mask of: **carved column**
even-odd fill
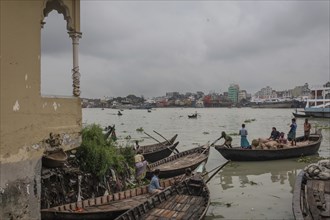
[[[68,32],[70,37],[72,38],[73,52],[73,67],[72,71],[73,87],[73,95],[77,97],[79,97],[81,92],[80,91],[80,78],[79,65],[79,61],[78,57],[79,53],[78,54],[79,44],[79,39],[81,38],[82,34],[81,32],[77,32],[71,31],[73,32]]]

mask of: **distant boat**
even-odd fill
[[[124,115],[120,112],[122,111],[118,111],[117,115],[119,116]]]
[[[197,118],[197,113],[190,115],[188,115],[188,118]]]
[[[305,107],[304,110],[305,115],[310,117],[323,118],[330,118],[330,87],[319,87],[321,88],[317,88],[311,89],[311,92],[312,98],[308,99]]]
[[[149,108],[148,110],[149,114],[151,111]]]
[[[254,102],[251,102],[250,105],[253,108],[294,108],[295,106],[295,105],[293,100],[284,100],[276,98],[272,98],[272,99],[263,100]]]

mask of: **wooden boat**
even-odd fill
[[[305,114],[293,113],[295,112],[292,113],[295,118],[300,118],[311,117],[313,117]]]
[[[292,202],[292,206],[293,212],[295,219],[304,220],[309,220],[316,219],[321,220],[330,219],[330,179],[324,180],[308,179],[305,172],[301,171],[297,177],[296,180],[293,195]]]
[[[143,219],[165,219],[191,219],[198,220],[203,219],[207,211],[210,204],[210,193],[205,183],[200,175],[196,175],[164,190],[161,193],[153,195],[152,197],[133,208],[129,210],[117,218],[115,220]]]
[[[177,176],[185,173],[185,169],[189,168],[192,170],[196,169],[202,162],[207,162],[210,150],[210,145],[205,145],[207,146],[202,146],[198,147],[185,151],[179,153],[168,157],[158,161],[154,163],[149,164],[147,169],[146,178],[152,179],[153,173],[155,169],[160,169],[160,173],[159,178],[167,178]]]
[[[193,115],[188,115],[188,118],[197,118],[197,114],[191,114]]]
[[[162,159],[171,155],[174,150],[176,150],[176,148],[179,142],[174,143],[178,135],[176,133],[170,140],[166,141],[156,144],[140,146],[140,149],[142,149],[142,153],[145,159],[146,160],[150,163],[152,163]]]
[[[322,134],[311,134],[308,141],[304,141],[304,136],[296,138],[297,146],[288,146],[287,148],[273,149],[244,149],[240,147],[228,148],[219,145],[215,146],[215,149],[218,150],[221,155],[228,160],[235,161],[257,161],[272,160],[290,158],[303,156],[312,155],[317,153],[321,143],[322,139]]]
[[[63,205],[41,210],[41,220],[80,220],[82,219],[87,220],[92,220],[113,219],[128,210],[143,202],[148,200],[152,196],[148,192],[148,185],[143,186],[109,195],[88,199],[73,203]],[[179,177],[161,180],[160,181],[160,185],[165,188],[174,185],[182,179],[182,176]]]
[[[42,164],[43,166],[51,168],[62,167],[67,160],[67,154],[62,150],[64,149],[60,148],[59,149],[52,151],[48,151],[43,155],[42,160]]]

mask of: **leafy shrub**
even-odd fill
[[[89,125],[82,130],[82,144],[78,149],[77,156],[80,162],[80,168],[84,171],[90,172],[100,177],[104,176],[108,172],[110,168],[114,169],[120,173],[124,173],[127,168],[126,163],[130,164],[133,159],[133,154],[128,153],[129,149],[122,150],[116,146],[114,142],[110,140],[106,140],[104,135],[100,126],[95,124],[91,124],[93,125]]]

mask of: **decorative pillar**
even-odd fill
[[[82,34],[81,32],[77,32],[71,31],[73,32],[68,32],[70,37],[72,38],[73,52],[73,67],[72,71],[73,87],[73,94],[75,97],[79,97],[81,92],[80,91],[80,77],[79,66],[79,62],[78,58],[79,40],[81,38]]]

